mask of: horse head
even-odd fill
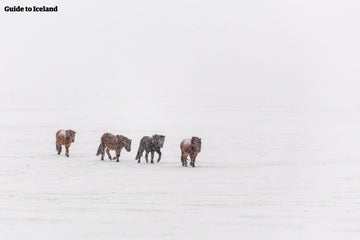
[[[165,136],[164,135],[160,135],[156,134],[152,136],[153,140],[154,138],[157,145],[158,144],[160,148],[162,148],[164,144],[165,138]]]
[[[121,142],[124,146],[127,152],[130,152],[131,150],[131,142],[132,140],[122,135],[117,135],[118,140],[119,138],[119,142]]]
[[[201,152],[201,138],[196,137],[192,137],[191,139],[191,143],[192,147],[196,148],[198,152]]]
[[[131,150],[131,144],[132,140],[125,137],[125,147],[126,151],[130,152]]]
[[[70,129],[68,130],[66,130],[66,138],[70,140],[70,142],[74,143],[73,142],[75,141],[75,136],[76,132]]]

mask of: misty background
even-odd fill
[[[124,103],[146,103],[172,102],[181,104],[183,100],[194,103],[209,102],[225,104],[240,104],[245,101],[256,104],[282,104],[291,102],[302,105],[358,106],[360,98],[358,92],[360,85],[359,77],[360,33],[358,26],[360,6],[359,1],[253,1],[249,2],[233,1],[107,1],[3,1],[1,5],[0,22],[1,30],[0,47],[1,105],[17,102],[26,103],[26,98],[56,100],[70,97],[78,100],[96,98],[105,105],[107,101],[118,101]],[[59,13],[18,13],[4,12],[2,7],[7,6],[58,5]]]
[[[126,239],[186,239],[237,239],[241,236],[251,239],[310,239],[359,239],[360,198],[358,170],[360,166],[360,93],[360,57],[360,1],[293,0],[217,1],[206,0],[164,1],[10,1],[0,2],[0,150],[0,235],[5,239],[47,239],[56,237],[70,239],[117,239],[121,236]],[[132,152],[122,151],[119,164],[109,160],[102,161],[95,155],[104,132],[124,135],[132,139]],[[166,135],[161,162],[153,164],[136,163],[135,158],[141,137],[157,133]],[[202,150],[196,161],[196,168],[183,168],[180,163],[180,141],[191,136],[202,137]],[[77,131],[75,143],[71,145],[69,159],[55,152],[55,134],[58,129],[72,129]],[[58,6],[58,13],[11,13],[2,11],[5,5],[40,6]]]

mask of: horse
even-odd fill
[[[189,155],[191,160],[190,165],[193,167],[195,167],[195,161],[198,154],[199,153],[201,152],[201,139],[195,136],[190,139],[184,139],[180,144],[181,154],[181,158],[182,166],[188,167],[187,166],[187,158]]]
[[[73,144],[75,140],[75,136],[76,132],[70,129],[66,130],[58,130],[56,133],[56,149],[58,153],[59,156],[62,150],[62,145],[64,145],[66,150],[65,154],[67,158],[68,156],[69,158],[69,148],[72,142]]]
[[[158,152],[158,158],[157,162],[159,162],[161,158],[162,154],[160,150],[163,146],[164,145],[165,137],[164,135],[158,135],[156,134],[151,137],[147,136],[145,136],[141,139],[137,154],[135,160],[138,160],[138,163],[140,163],[140,160],[144,151],[146,151],[145,157],[147,164],[148,162],[148,155],[150,151],[151,153],[151,163],[155,163],[153,161],[154,156],[154,152]]]
[[[132,140],[122,135],[114,135],[110,133],[104,133],[101,138],[101,141],[97,151],[97,156],[101,154],[101,160],[104,160],[105,149],[110,160],[118,160],[115,162],[119,162],[119,159],[122,148],[125,147],[126,151],[129,152],[131,151],[131,142]],[[116,154],[116,155],[113,159],[110,154],[110,150],[115,150]]]

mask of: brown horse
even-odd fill
[[[101,154],[101,160],[104,160],[105,149],[110,160],[114,160],[116,159],[119,163],[119,159],[122,148],[125,147],[126,151],[130,152],[131,150],[131,142],[132,140],[122,135],[114,135],[110,133],[104,133],[101,138],[101,142],[98,148],[97,155],[96,153],[97,156]],[[115,150],[116,153],[116,157],[112,158],[110,154],[110,150]]]
[[[185,139],[181,142],[180,146],[181,152],[181,158],[182,166],[188,167],[187,166],[187,158],[189,155],[191,160],[190,165],[193,167],[195,167],[195,161],[198,154],[199,153],[201,152],[201,139],[197,137],[193,137],[190,139]]]
[[[58,130],[56,133],[56,149],[59,155],[61,155],[60,154],[62,150],[62,145],[64,145],[66,150],[65,154],[67,158],[68,156],[69,158],[69,148],[72,142],[73,143],[75,140],[75,131],[68,129],[70,130]]]

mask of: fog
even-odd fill
[[[0,235],[5,239],[120,239],[209,239],[287,239],[359,239],[359,212],[360,123],[360,59],[360,3],[356,1],[293,0],[217,1],[206,0],[164,1],[64,1],[46,1],[47,6],[58,5],[58,13],[12,13],[2,11],[5,5],[42,6],[43,1],[2,1],[0,15],[0,129],[1,133],[0,144]],[[132,139],[132,152],[122,151],[119,162],[99,159],[95,154],[104,132],[124,135]],[[156,133],[166,135],[162,160],[153,164],[134,161],[141,137]],[[202,137],[202,150],[197,157],[195,168],[181,167],[179,141],[192,136]],[[54,143],[57,129],[72,129],[76,131],[76,141],[71,145],[69,158],[56,153]]]
[[[110,1],[106,3],[95,1],[48,1],[47,6],[58,5],[59,13],[10,13],[2,11],[5,5],[17,5],[12,1],[4,1],[1,5],[0,23],[1,29],[0,52],[1,95],[10,102],[25,96],[47,98],[63,96],[94,97],[101,101],[106,97],[115,101],[121,97],[127,101],[150,102],[172,101],[181,103],[184,98],[195,102],[210,98],[226,104],[233,104],[245,101],[261,104],[282,104],[290,101],[305,105],[335,105],[340,106],[357,105],[360,99],[357,93],[359,75],[360,33],[358,28],[360,3],[356,1],[259,1],[244,2],[234,1],[136,1],[126,2]],[[19,6],[34,5],[31,1],[18,1]],[[36,1],[37,6],[44,4]]]

